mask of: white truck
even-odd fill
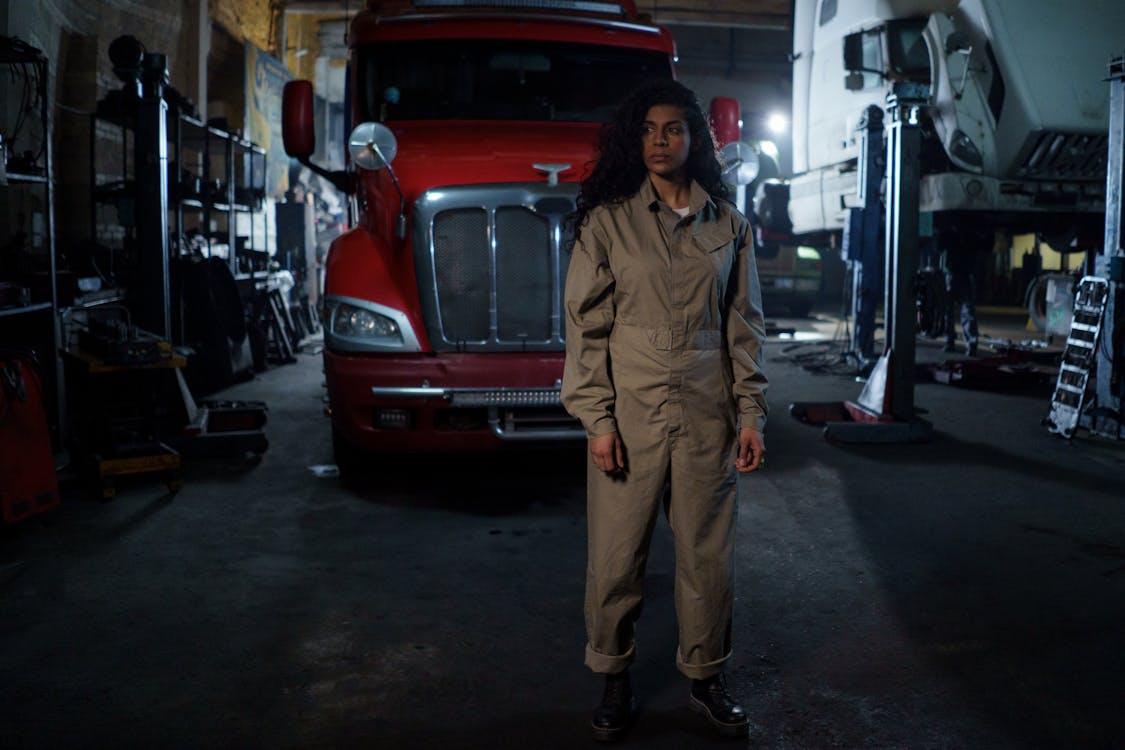
[[[948,229],[985,237],[998,230],[1013,234],[1040,232],[1051,244],[1100,246],[1104,209],[1108,92],[1106,62],[1125,48],[1125,1],[1115,0],[796,0],[794,20],[793,105],[793,175],[788,184],[788,214],[793,234],[802,244],[827,245],[842,231],[849,208],[858,206],[856,169],[862,135],[855,126],[869,105],[884,107],[887,94],[896,80],[929,84],[932,102],[924,110],[920,211],[932,213],[934,231]],[[772,214],[759,212],[766,223],[785,219],[775,199]]]

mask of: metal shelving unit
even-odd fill
[[[63,444],[65,420],[61,361],[58,354],[60,334],[58,313],[59,301],[56,266],[52,125],[49,114],[48,61],[41,51],[15,38],[0,36],[0,65],[9,91],[18,92],[21,80],[28,93],[36,98],[39,133],[34,138],[15,141],[12,145],[5,139],[5,150],[0,152],[0,159],[5,159],[7,148],[31,145],[38,148],[38,153],[20,157],[16,168],[7,169],[15,160],[7,157],[0,185],[0,247],[8,247],[10,251],[0,258],[1,280],[22,284],[28,293],[22,304],[0,308],[0,347],[28,348],[34,351],[39,361],[52,440],[58,449]],[[32,282],[15,272],[11,249],[21,232],[27,231],[31,256],[40,266],[38,282]],[[19,129],[0,122],[7,139]],[[29,225],[22,225],[22,220],[9,222],[13,214],[26,218]],[[41,228],[35,227],[37,214],[42,216]],[[36,246],[35,239],[41,229],[41,242]]]

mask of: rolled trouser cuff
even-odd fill
[[[728,651],[725,655],[718,659],[713,661],[701,664],[688,664],[684,662],[681,652],[677,648],[676,657],[676,665],[680,672],[690,679],[697,680],[706,679],[715,675],[721,672],[725,663],[731,656],[731,652]]]
[[[593,649],[591,645],[587,643],[585,651],[585,663],[594,673],[609,674],[620,673],[629,667],[635,657],[635,647],[631,645],[624,654],[616,655],[603,654]]]

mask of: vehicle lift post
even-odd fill
[[[849,355],[856,361],[858,371],[862,372],[873,365],[873,353],[876,304],[883,285],[882,252],[879,246],[879,224],[882,219],[881,183],[885,172],[883,161],[884,112],[878,105],[869,105],[856,128],[861,132],[860,153],[858,165],[858,198],[860,206],[849,210],[842,245],[842,255],[849,263],[851,275],[851,289],[850,310],[853,324]]]
[[[165,99],[165,91],[169,78],[165,54],[143,52],[135,73],[136,78],[132,85],[137,98],[137,110],[134,148],[136,199],[138,262],[141,290],[132,295],[140,327],[162,338],[171,338],[169,237],[168,226],[168,162],[167,129],[168,105]]]
[[[1112,59],[1108,66],[1110,87],[1104,248],[1095,259],[1093,273],[1082,278],[1075,293],[1074,310],[1070,331],[1059,364],[1059,373],[1048,416],[1043,420],[1049,432],[1070,440],[1079,426],[1087,429],[1095,436],[1121,440],[1125,423],[1122,408],[1125,392],[1122,381],[1125,370],[1121,360],[1121,340],[1114,330],[1125,272],[1125,252],[1122,248],[1122,191],[1125,166],[1125,56]],[[1091,379],[1093,383],[1093,398],[1090,393]]]
[[[1125,404],[1122,391],[1125,373],[1117,372],[1118,384],[1114,384],[1115,364],[1120,364],[1122,353],[1117,350],[1122,342],[1115,339],[1115,319],[1119,314],[1121,290],[1125,288],[1125,243],[1122,236],[1125,189],[1125,54],[1114,58],[1108,65],[1110,87],[1104,244],[1102,254],[1095,259],[1095,275],[1109,281],[1098,349],[1096,375],[1096,407],[1080,423],[1097,436],[1118,439],[1123,435],[1122,409]]]
[[[933,431],[931,423],[916,416],[914,402],[914,378],[916,323],[914,282],[919,256],[919,195],[921,135],[919,111],[930,99],[927,85],[898,81],[887,98],[889,125],[886,148],[885,300],[885,346],[857,402],[831,403],[793,403],[789,413],[799,420],[824,425],[824,435],[829,441],[845,443],[917,443],[929,441]]]

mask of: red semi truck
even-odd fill
[[[568,220],[599,129],[625,94],[643,80],[673,76],[674,42],[669,33],[638,14],[633,1],[569,0],[442,0],[370,1],[350,24],[349,116],[356,127],[349,137],[349,171],[331,176],[353,196],[355,226],[332,242],[327,258],[323,292],[324,362],[337,461],[342,467],[355,464],[365,451],[410,452],[494,448],[507,442],[582,439],[585,432],[564,412],[559,399],[564,353],[563,290],[570,256]],[[310,83],[292,82],[285,92],[283,124],[287,152],[312,168],[313,137]],[[737,103],[726,99],[712,114],[724,140],[737,139]]]

